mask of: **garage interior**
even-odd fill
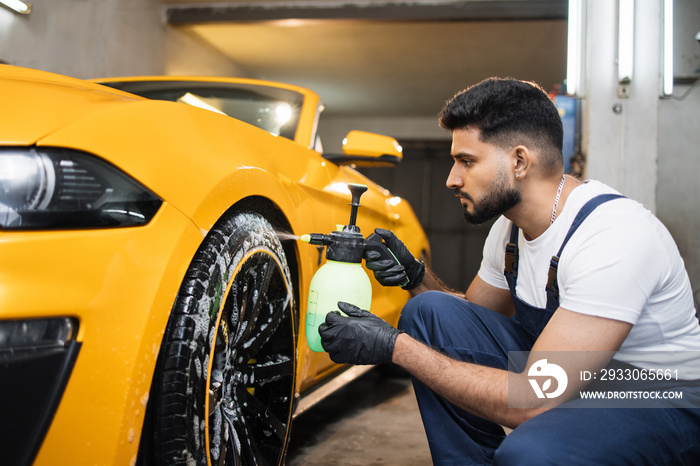
[[[53,72],[84,79],[137,75],[236,76],[284,82],[312,88],[326,105],[318,128],[325,152],[340,152],[342,138],[353,128],[393,136],[404,146],[404,160],[398,167],[363,170],[371,179],[411,202],[431,242],[433,270],[451,287],[464,290],[480,266],[481,249],[490,225],[470,226],[463,222],[460,205],[443,185],[451,163],[450,134],[438,127],[436,114],[454,93],[489,76],[510,76],[536,82],[553,94],[561,94],[576,80],[575,97],[579,105],[574,149],[585,158],[584,178],[598,179],[643,204],[666,225],[680,249],[693,287],[696,309],[700,309],[700,186],[696,180],[700,169],[700,104],[700,3],[696,0],[674,0],[671,21],[664,20],[664,0],[637,0],[633,16],[633,75],[623,83],[618,76],[618,0],[584,0],[583,17],[576,19],[582,41],[572,44],[569,0],[49,0],[33,0],[31,14],[19,14],[0,7],[0,59],[3,63]],[[372,371],[295,420],[288,464],[427,464],[430,457],[408,378],[399,374],[379,375]],[[375,440],[376,452],[361,443],[368,429],[403,438],[406,457],[399,462],[385,455],[386,444]],[[340,448],[349,453],[331,461],[324,454]],[[666,47],[672,25],[672,56]],[[397,421],[399,411],[409,417]],[[335,427],[324,431],[319,425]]]
[[[465,226],[451,192],[443,188],[449,163],[449,134],[437,126],[436,116],[445,101],[458,91],[489,76],[509,76],[538,82],[546,91],[561,92],[567,78],[568,0],[436,0],[303,0],[246,1],[242,0],[100,0],[35,0],[30,15],[19,15],[5,8],[0,9],[0,61],[86,79],[109,76],[152,75],[226,76],[249,77],[301,85],[318,91],[326,107],[318,127],[325,152],[340,152],[342,139],[352,128],[395,136],[409,153],[397,170],[372,169],[371,178],[408,200],[413,206],[432,242],[433,267],[451,287],[463,290],[477,271],[481,245],[489,226]],[[684,258],[693,285],[696,307],[700,300],[700,218],[694,209],[700,193],[694,176],[700,168],[700,136],[697,131],[700,93],[691,91],[700,71],[700,43],[694,38],[700,27],[700,8],[695,0],[673,1],[673,91],[667,97],[663,91],[663,1],[638,1],[634,12],[633,71],[628,97],[620,98],[617,71],[618,1],[587,0],[577,55],[580,107],[576,143],[585,160],[585,176],[606,183],[640,202],[657,215],[672,233]]]

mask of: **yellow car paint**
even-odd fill
[[[292,88],[304,94],[305,100],[294,142],[225,116],[183,104],[148,100],[94,83],[0,64],[0,96],[7,111],[0,113],[0,146],[25,147],[64,147],[83,151],[107,160],[164,199],[163,207],[146,227],[59,231],[0,231],[0,319],[70,316],[79,319],[80,352],[55,415],[36,458],[35,465],[131,464],[135,461],[155,365],[167,321],[182,279],[202,240],[225,211],[250,197],[264,199],[284,217],[292,234],[328,233],[349,219],[347,183],[367,184],[370,189],[363,197],[357,223],[366,237],[376,226],[394,230],[414,254],[429,258],[428,241],[409,205],[347,166],[335,165],[313,150],[320,99],[313,91],[265,81],[261,84]],[[297,311],[299,316],[297,394],[305,391],[340,368],[323,353],[313,353],[306,346],[304,317],[310,280],[320,265],[317,247],[302,243],[294,245],[299,276]],[[383,288],[373,280],[373,312],[395,325],[409,293],[399,289]],[[224,82],[261,82],[220,78],[196,78]]]

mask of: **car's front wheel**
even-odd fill
[[[154,380],[152,415],[154,449],[159,463],[166,464],[233,465],[277,465],[283,462],[290,429],[296,370],[296,343],[293,294],[289,270],[281,244],[271,225],[260,214],[239,213],[226,216],[209,233],[189,268],[177,298],[164,337],[159,368]]]

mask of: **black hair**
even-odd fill
[[[451,131],[462,129],[479,129],[481,141],[505,148],[510,148],[520,144],[537,149],[541,152],[545,169],[552,170],[560,169],[563,165],[562,147],[563,143],[563,126],[557,108],[544,90],[537,84],[510,78],[499,78],[493,77],[482,81],[458,93],[444,106],[439,115],[440,126]]]

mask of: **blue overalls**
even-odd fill
[[[504,275],[508,284],[515,311],[515,319],[536,339],[545,327],[553,314],[559,306],[559,292],[557,280],[558,261],[566,245],[574,233],[593,210],[603,203],[623,196],[615,194],[605,194],[592,198],[579,210],[556,255],[551,258],[548,274],[548,281],[546,287],[546,293],[547,299],[546,308],[539,308],[531,305],[520,299],[516,294],[518,259],[518,239],[519,229],[514,223],[512,226],[510,240],[506,247]]]
[[[436,394],[414,377],[413,382],[434,465],[470,465],[474,464],[539,465],[700,464],[692,454],[697,454],[700,447],[700,413],[695,410],[565,408],[572,401],[534,417],[521,425],[506,437],[502,427],[459,408]],[[532,306],[516,296],[518,251],[517,247],[518,229],[514,224],[506,251],[504,274],[509,286],[515,310],[515,318],[510,318],[449,294],[435,291],[425,292],[409,300],[402,312],[398,327],[414,338],[457,360],[508,370],[508,351],[529,351],[559,305],[559,299],[556,275],[558,260],[566,243],[587,216],[600,204],[623,196],[608,194],[593,198],[580,209],[556,256],[552,258],[547,286],[547,306],[543,309]]]

